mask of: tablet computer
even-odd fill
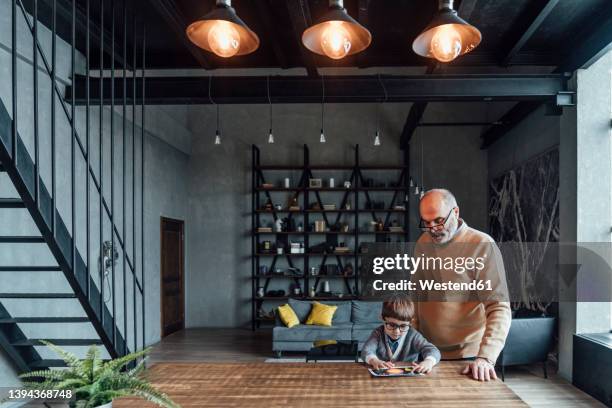
[[[378,369],[368,368],[368,370],[373,377],[406,377],[419,376],[424,374],[418,373],[413,372],[414,367],[410,366],[406,366],[404,367],[400,367],[386,368]]]

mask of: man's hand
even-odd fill
[[[434,366],[434,362],[431,358],[427,358],[425,359],[419,363],[413,363],[413,368],[414,366],[413,372],[417,373],[421,373],[425,374],[430,372]]]
[[[390,361],[383,361],[377,358],[370,358],[369,363],[372,367],[374,369],[394,368],[394,363]]]
[[[468,363],[463,370],[462,373],[463,374],[471,375],[475,380],[484,381],[488,381],[492,379],[498,379],[493,365],[487,360],[483,358],[476,358],[475,360]]]

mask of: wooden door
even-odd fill
[[[161,224],[161,332],[163,337],[185,328],[184,310],[184,222],[177,220],[161,217]]]

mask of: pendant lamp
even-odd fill
[[[254,52],[259,46],[260,41],[258,37],[237,15],[234,8],[231,7],[231,0],[216,0],[216,5],[214,9],[187,27],[186,33],[189,39],[197,46],[207,51],[212,52],[221,57],[227,58],[239,55],[245,55]]]

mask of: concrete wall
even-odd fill
[[[145,242],[145,276],[147,320],[145,338],[148,345],[160,339],[160,298],[159,219],[161,215],[181,219],[186,219],[187,169],[190,133],[159,106],[146,112],[156,126],[145,131],[145,196],[144,200]],[[140,198],[141,153],[140,146],[140,107],[136,113],[135,141],[136,211],[136,252],[132,243],[132,113],[129,108],[126,113],[125,136],[123,131],[124,122],[121,109],[114,111],[114,192],[115,222],[122,236],[122,187],[124,173],[126,177],[126,237],[128,255],[137,260],[138,276],[141,269],[140,217],[142,206]],[[33,158],[34,149],[32,38],[18,9],[18,131]],[[85,201],[86,165],[77,147],[76,176],[76,204],[77,246],[84,259],[87,251],[85,229],[87,216],[91,222],[91,272],[100,287],[99,246],[99,195],[91,183],[91,207],[88,216]],[[70,125],[56,95],[57,197],[58,210],[67,226],[71,226]],[[51,190],[51,82],[39,57],[39,128],[41,176],[47,188]],[[1,282],[2,292],[22,292],[71,291],[62,273],[2,273]],[[13,316],[84,316],[83,311],[77,301],[33,301],[5,300],[3,304]],[[6,79],[0,82],[0,97],[8,111],[12,112],[11,94],[10,35],[11,23],[10,2],[2,2],[0,6],[0,76]],[[0,248],[0,264],[5,265],[54,265],[54,260],[45,245],[37,244],[20,245],[2,244]],[[31,337],[54,338],[96,338],[95,332],[89,324],[73,324],[68,331],[61,325],[46,325],[24,324],[21,328]],[[0,215],[0,235],[40,235],[26,210],[1,210]],[[104,108],[102,122],[104,145],[104,194],[110,206],[111,109]],[[99,180],[99,141],[100,111],[94,107],[90,112],[91,166]],[[70,46],[58,38],[58,85],[63,91],[69,80]],[[116,300],[121,313],[117,313],[118,325],[123,332],[122,253],[119,249],[119,259],[115,269],[116,283]],[[16,382],[15,373],[3,367],[11,364],[0,354],[0,387]],[[7,175],[0,174],[0,197],[17,197],[16,193]],[[39,25],[39,39],[50,62],[51,34],[44,26]],[[76,118],[77,132],[85,144],[85,108],[77,108]],[[131,297],[131,278],[128,278],[128,337],[133,344]],[[110,240],[110,219],[104,215],[104,240]],[[124,135],[126,142],[126,168],[122,169],[122,160]],[[77,53],[77,68],[80,73],[84,65],[83,57]],[[53,357],[43,348],[38,348],[43,357]],[[71,351],[82,353],[84,348],[73,347]],[[137,336],[140,344],[142,337],[139,324]],[[176,147],[169,144],[172,139]]]
[[[275,145],[267,145],[269,122],[268,106],[221,106],[222,145],[213,145],[215,130],[215,109],[210,106],[195,107],[188,127],[200,130],[193,143],[189,171],[189,221],[186,239],[191,269],[187,275],[186,290],[186,322],[188,327],[241,326],[250,321],[250,232],[251,144],[260,145],[263,164],[302,164],[302,144],[309,144],[311,163],[328,164],[352,164],[354,159],[353,145],[360,144],[361,163],[380,164],[401,164],[403,159],[399,144],[399,139],[410,104],[384,104],[380,115],[382,146],[373,147],[376,118],[375,105],[361,104],[325,105],[325,133],[328,143],[320,144],[320,105],[301,105],[273,105]],[[481,229],[486,228],[486,153],[480,150],[479,131],[474,129],[429,128],[418,132],[413,142],[410,156],[411,172],[417,181],[421,180],[420,144],[422,140],[426,161],[424,165],[424,183],[427,188],[446,187],[457,193],[463,216],[469,224]],[[469,112],[472,119],[479,104],[431,104],[427,114],[431,121],[456,120]],[[326,178],[333,175],[337,183],[349,174],[319,172],[314,175]],[[416,197],[411,194],[412,225],[417,226]],[[272,181],[279,183],[286,174],[267,172]],[[275,195],[275,201],[284,203],[287,197]],[[278,287],[287,290],[286,282]],[[416,227],[411,233],[417,237]]]

